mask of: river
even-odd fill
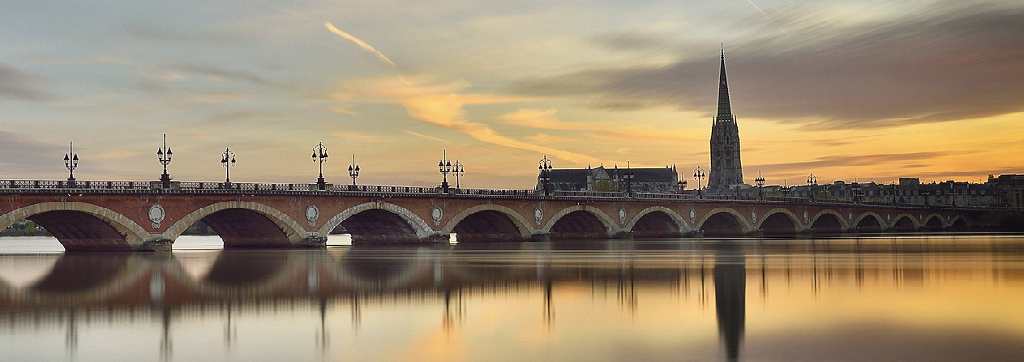
[[[170,254],[122,253],[64,254],[55,239],[44,237],[0,237],[0,361],[220,360],[243,361],[327,360],[438,361],[663,361],[898,361],[1024,361],[1024,234],[910,234],[808,239],[737,238],[733,239],[603,240],[381,248],[332,246],[325,250],[223,251],[218,237],[183,236]]]

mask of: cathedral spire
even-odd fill
[[[726,71],[726,67],[724,49],[723,45],[721,52],[720,77],[718,103],[718,110],[716,120],[734,120],[734,119],[731,109]]]

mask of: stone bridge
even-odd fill
[[[351,186],[320,191],[302,185],[266,184],[187,184],[166,191],[146,184],[99,182],[69,188],[64,185],[16,184],[0,181],[0,230],[22,220],[30,220],[46,228],[68,251],[95,250],[166,250],[187,228],[201,221],[222,237],[226,248],[291,248],[322,247],[330,234],[350,234],[354,243],[402,243],[447,242],[453,234],[459,242],[515,241],[569,239],[677,237],[695,235],[715,236],[764,234],[829,233],[963,229],[984,227],[981,215],[989,211],[958,208],[932,208],[844,203],[814,203],[803,200],[768,201],[695,199],[681,194],[602,194],[572,193],[544,196],[530,190],[453,190],[446,194],[435,188],[392,186]]]

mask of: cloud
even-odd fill
[[[6,64],[0,63],[0,99],[6,98],[9,99],[27,101],[43,101],[53,99],[54,96],[39,88],[43,82],[42,78],[26,73]]]
[[[436,142],[443,144],[447,144],[449,141],[445,139],[413,131],[409,130],[403,130],[404,133],[417,137]]]
[[[493,104],[513,101],[517,98],[479,94],[463,93],[466,83],[436,83],[418,79],[411,80],[393,77],[365,81],[349,83],[345,90],[334,95],[335,99],[346,101],[380,102],[401,104],[412,118],[429,124],[454,130],[465,134],[479,141],[509,148],[549,154],[560,159],[576,163],[582,163],[596,159],[587,155],[526,142],[501,134],[488,125],[468,120],[463,109],[468,105]]]
[[[820,157],[812,161],[792,162],[755,165],[751,165],[744,168],[759,170],[763,170],[776,173],[791,171],[799,171],[804,172],[819,168],[833,168],[867,166],[876,166],[899,162],[929,160],[945,156],[950,152],[914,152],[912,153],[872,154],[862,155],[837,155]]]
[[[256,73],[238,70],[227,69],[209,65],[191,64],[174,64],[168,68],[171,72],[162,74],[160,77],[166,80],[172,81],[181,79],[181,73],[199,76],[218,81],[243,82],[261,86],[280,87],[280,84],[260,75]]]
[[[393,67],[398,67],[391,59],[371,45],[364,41],[338,28],[330,22],[325,22],[324,25],[327,30],[365,50],[373,55],[383,62]]]
[[[506,124],[535,129],[562,131],[579,131],[602,137],[619,140],[624,139],[662,141],[696,141],[696,138],[673,133],[671,130],[656,130],[644,129],[638,126],[640,122],[619,122],[615,125],[587,122],[569,122],[563,121],[557,117],[555,109],[533,109],[525,108],[499,116],[499,120]],[[619,126],[628,123],[634,124],[629,129]]]
[[[827,17],[818,20],[813,12],[802,16],[790,14],[770,15],[760,25],[766,34],[729,46],[729,72],[734,108],[740,119],[751,117],[798,124],[813,129],[851,129],[878,128],[986,117],[1024,110],[1024,82],[1015,81],[1015,74],[1024,74],[1024,48],[1020,47],[1020,38],[1024,31],[1024,6],[977,5],[972,7],[956,6],[935,6],[935,10],[923,10],[901,18],[869,21],[839,26],[840,20]],[[685,57],[666,65],[589,69],[519,82],[511,90],[518,94],[555,97],[576,97],[600,109],[627,110],[667,105],[686,110],[714,111],[718,69],[717,44],[689,49]],[[706,57],[692,57],[696,53],[705,53]]]
[[[65,146],[51,144],[35,141],[29,136],[0,130],[0,169],[4,170],[5,178],[33,178],[33,173],[42,172],[51,172],[55,170],[60,170],[60,159],[66,151]]]

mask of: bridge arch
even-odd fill
[[[306,236],[305,229],[288,215],[272,207],[255,202],[233,201],[226,201],[208,205],[191,212],[170,226],[162,235],[168,240],[174,240],[194,224],[200,221],[205,221],[223,239],[225,247],[288,247],[302,242]]]
[[[77,202],[44,202],[16,209],[0,216],[0,231],[17,222],[23,220],[30,220],[42,226],[62,244],[67,251],[94,250],[134,250],[143,248],[145,242],[151,235],[131,219],[115,211],[89,203]]]
[[[512,209],[504,206],[493,204],[483,204],[466,209],[452,217],[442,230],[444,234],[456,233],[459,242],[468,241],[517,241],[528,240],[533,233],[527,221],[519,213]]]
[[[704,214],[697,224],[699,230],[708,235],[708,228],[711,227],[711,235],[718,234],[744,234],[752,232],[756,229],[744,216],[734,209],[730,208],[714,208]],[[736,230],[727,230],[730,224],[735,224]]]
[[[319,230],[319,235],[328,235],[340,227],[352,236],[353,243],[370,242],[416,242],[423,241],[435,236],[435,232],[428,223],[411,211],[398,205],[386,202],[379,201],[363,203],[349,208],[329,219]]]
[[[599,238],[612,237],[620,231],[610,217],[598,208],[586,205],[575,205],[563,209],[559,211],[551,217],[541,230],[545,233],[551,235],[555,238]]]
[[[955,231],[966,231],[970,230],[970,225],[966,218],[961,215],[954,215],[949,222],[946,227],[950,230]]]
[[[661,206],[653,206],[644,209],[637,213],[625,226],[624,230],[632,232],[636,236],[651,236],[655,237],[674,236],[680,236],[685,233],[691,232],[692,228],[679,213],[669,208]]]
[[[854,220],[856,221],[852,223],[854,229],[859,232],[880,232],[887,228],[884,226],[886,225],[885,221],[876,213],[868,211],[863,213]]]
[[[804,229],[803,225],[800,221],[799,217],[789,210],[784,208],[774,208],[764,213],[764,216],[760,218],[755,228],[767,234],[791,234],[799,232]]]
[[[812,232],[839,233],[850,229],[850,225],[846,219],[842,215],[835,211],[830,209],[826,209],[818,212],[810,221],[807,229]]]
[[[906,213],[902,213],[895,216],[890,226],[890,229],[896,231],[914,231],[921,228],[920,221],[912,215]]]
[[[922,224],[923,228],[931,231],[935,231],[944,229],[947,225],[943,221],[941,215],[934,213],[925,217],[924,221]]]

